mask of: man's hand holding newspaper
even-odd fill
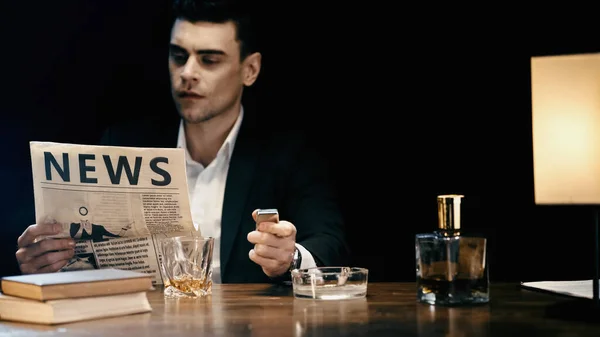
[[[18,240],[17,259],[23,273],[36,273],[87,269],[112,268],[134,270],[153,274],[155,284],[162,283],[159,241],[163,237],[179,235],[201,235],[194,226],[191,217],[185,169],[184,153],[182,149],[170,149],[94,146],[40,142],[31,142],[31,152],[37,225],[30,225]]]
[[[51,272],[56,272],[66,265],[74,256],[75,241],[70,238],[61,238],[45,240],[35,240],[40,237],[59,235],[62,231],[62,225],[55,222],[44,222],[39,224],[30,225],[18,239],[18,249],[16,257],[21,269],[22,273],[27,274]]]

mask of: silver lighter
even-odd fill
[[[279,217],[278,210],[276,209],[258,209],[257,214],[256,226],[258,229],[258,225],[262,222],[271,222],[278,223],[279,221]]]

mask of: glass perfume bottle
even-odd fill
[[[437,197],[438,207],[438,229],[430,233],[417,234],[415,238],[417,295],[418,301],[435,305],[451,306],[456,305],[481,304],[489,302],[489,285],[488,270],[486,261],[487,245],[487,238],[480,236],[468,234],[461,230],[460,216],[462,195],[441,195]]]

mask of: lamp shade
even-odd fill
[[[600,53],[531,57],[532,121],[534,188],[535,204],[559,205],[563,204],[586,205],[600,204]]]

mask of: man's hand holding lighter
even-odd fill
[[[295,250],[296,228],[292,223],[284,220],[280,221],[277,216],[269,217],[264,221],[258,215],[258,210],[254,210],[252,216],[257,225],[256,230],[249,233],[247,237],[248,241],[254,244],[254,249],[250,250],[249,255],[250,259],[262,267],[263,272],[270,277],[278,277],[289,271]]]

